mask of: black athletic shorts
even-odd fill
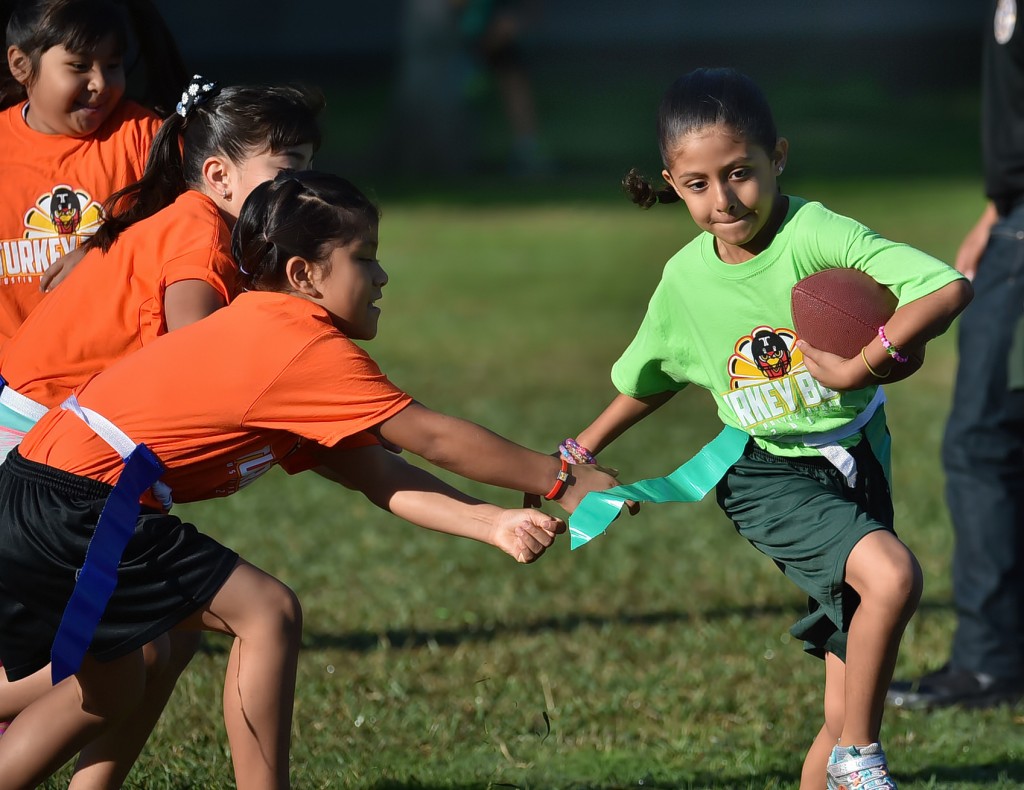
[[[14,448],[0,467],[0,659],[10,680],[20,679],[48,665],[53,640],[111,486],[25,459]],[[216,593],[236,565],[238,554],[171,515],[144,508],[119,566],[117,586],[99,624],[88,653],[99,661],[121,657],[146,644],[203,606]]]

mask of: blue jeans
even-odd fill
[[[959,327],[959,360],[952,409],[942,443],[947,499],[956,539],[953,561],[953,592],[958,621],[950,658],[954,668],[1006,678],[1024,677],[1024,388],[1011,375],[1024,358],[1024,225],[1024,203],[994,226],[974,280],[974,299],[962,315]]]

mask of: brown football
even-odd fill
[[[878,327],[884,325],[895,311],[897,299],[889,289],[861,271],[848,268],[830,268],[805,277],[794,285],[791,295],[791,310],[797,336],[813,346],[848,359],[859,355],[862,348],[878,336]],[[894,365],[891,374],[879,383],[888,383],[905,378],[920,368],[924,356],[923,349],[901,349],[910,361]]]

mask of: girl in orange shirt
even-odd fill
[[[279,462],[289,473],[310,469],[363,493],[376,505],[418,525],[494,545],[523,563],[535,560],[564,528],[563,522],[535,510],[503,510],[462,493],[380,445],[398,446],[466,478],[559,499],[570,512],[586,493],[616,484],[613,476],[594,466],[575,466],[514,444],[480,426],[427,409],[389,381],[356,341],[374,338],[381,310],[377,304],[388,278],[377,258],[379,214],[376,207],[345,179],[307,171],[282,174],[252,191],[232,234],[246,292],[208,318],[172,333],[114,364],[41,419],[0,468],[0,656],[15,677],[39,670],[52,652],[70,674],[22,712],[0,742],[0,787],[39,784],[99,730],[103,739],[146,692],[138,648],[166,630],[201,629],[231,635],[224,714],[238,787],[288,788],[289,737],[301,627],[301,610],[293,591],[157,505],[169,496],[182,503],[230,495]],[[68,617],[84,579],[94,577],[85,553],[90,540],[107,542],[124,529],[121,544],[110,549],[117,586],[99,603],[80,653],[65,661],[62,617]],[[98,513],[141,492],[144,507],[107,521]],[[150,477],[135,477],[139,458],[152,465]]]
[[[72,390],[120,357],[225,305],[237,292],[237,268],[230,254],[230,229],[248,192],[259,182],[273,177],[282,167],[306,168],[321,140],[317,117],[324,103],[319,93],[294,87],[235,86],[221,89],[198,76],[184,89],[185,100],[160,129],[142,180],[112,195],[110,218],[87,245],[88,252],[59,288],[50,293],[0,352],[0,457],[20,441],[25,432],[47,409],[59,404]],[[146,651],[152,665],[163,667],[161,692],[152,684],[152,717],[154,721],[198,641],[195,635],[176,635]],[[11,684],[0,666],[0,720],[9,719],[51,686],[46,670]],[[110,746],[115,750],[103,770],[127,771],[144,742],[148,727],[134,726]]]
[[[102,219],[101,205],[111,193],[138,179],[160,121],[150,108],[126,99],[126,71],[123,60],[130,34],[137,40],[147,84],[141,100],[159,112],[169,111],[186,74],[171,35],[159,14],[148,0],[122,4],[106,0],[25,0],[5,5],[6,55],[0,74],[0,170],[4,177],[0,216],[0,345],[4,344],[42,298],[41,283],[54,263],[76,248],[96,230]]]

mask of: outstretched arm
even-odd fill
[[[576,441],[595,455],[612,443],[615,439],[635,424],[662,406],[676,394],[673,390],[641,398],[635,398],[621,394],[616,397],[594,421],[576,437]]]
[[[412,523],[429,529],[475,540],[497,547],[522,563],[533,562],[550,546],[557,534],[565,530],[565,522],[536,510],[506,510],[467,495],[378,445],[354,449],[321,448],[320,465],[316,470],[322,476],[362,492],[374,504]]]
[[[417,455],[437,466],[472,480],[524,492],[543,494],[550,492],[561,468],[560,459],[524,448],[474,423],[434,411],[415,401],[400,412],[377,426],[378,432],[384,439]],[[566,491],[557,499],[570,513],[587,492],[608,489],[617,484],[616,478],[598,466],[572,465]]]

